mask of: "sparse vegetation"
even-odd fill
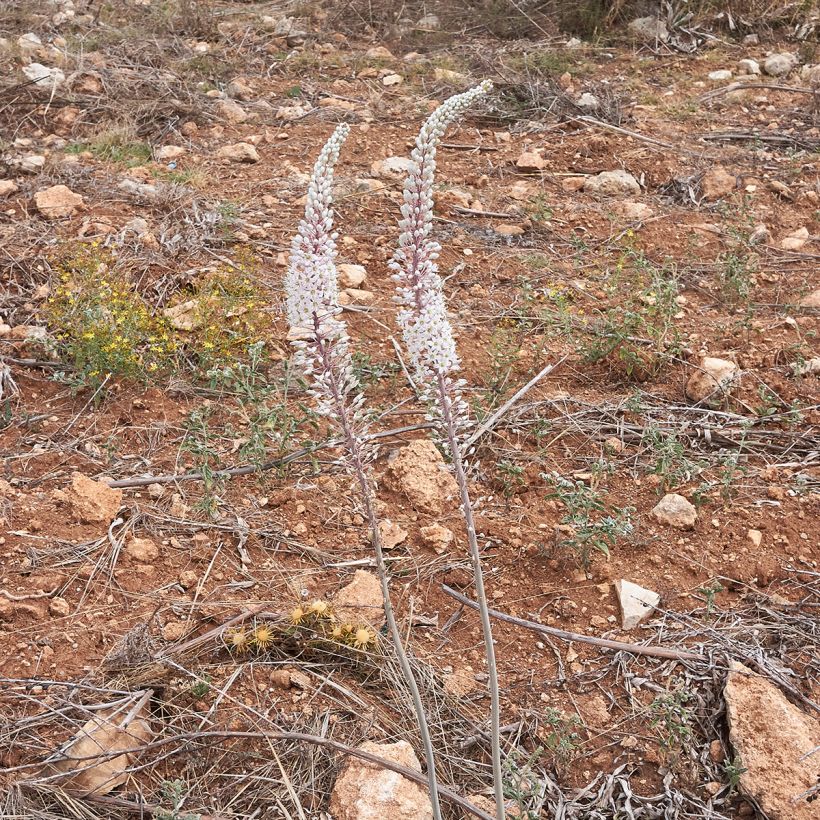
[[[342,816],[356,789],[391,777],[429,813],[438,791],[442,818],[470,816],[471,807],[501,817],[741,816],[761,770],[748,742],[789,745],[786,723],[820,688],[817,567],[818,192],[810,171],[817,156],[815,6],[751,0],[729,14],[720,0],[691,0],[654,9],[636,2],[367,2],[267,5],[187,0],[34,6],[0,0],[0,211],[0,519],[3,554],[0,614],[0,817],[85,819]],[[407,168],[408,138],[439,104],[488,76],[495,84],[457,123],[432,116]],[[309,183],[310,163],[338,125],[339,175]],[[362,761],[364,740],[378,759],[397,740],[413,770],[386,774],[395,764]],[[756,718],[753,737],[734,743],[745,722],[725,719],[744,686],[755,696],[735,713]],[[353,288],[336,301],[336,246]],[[777,726],[756,713],[762,690],[779,706]],[[767,780],[759,810],[772,815],[778,784]],[[758,61],[764,80],[743,79],[741,59]],[[775,79],[764,64],[772,55],[792,66]],[[784,787],[788,815],[807,784]],[[288,257],[288,240],[302,215],[301,243]],[[643,33],[626,24],[652,13]]]

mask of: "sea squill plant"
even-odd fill
[[[397,300],[400,306],[397,318],[416,378],[428,407],[429,418],[438,424],[459,489],[461,509],[464,518],[484,639],[491,704],[492,763],[497,818],[504,820],[505,814],[500,739],[500,701],[493,639],[475,523],[460,435],[468,422],[467,406],[460,394],[465,382],[458,377],[460,365],[453,328],[449,319],[437,262],[440,246],[431,236],[433,221],[433,187],[435,175],[437,147],[447,127],[478,99],[492,89],[491,83],[486,81],[466,92],[449,98],[430,115],[418,134],[411,158],[413,164],[404,186],[398,247],[390,264],[397,284]]]
[[[293,239],[288,269],[285,279],[286,305],[291,340],[296,350],[296,364],[306,378],[317,412],[337,428],[345,455],[346,465],[358,488],[364,509],[384,600],[385,618],[401,669],[412,698],[425,755],[430,796],[435,820],[441,820],[434,752],[422,699],[404,647],[391,602],[388,573],[384,559],[374,492],[369,469],[374,453],[366,434],[366,421],[362,411],[363,397],[354,372],[347,329],[338,303],[335,235],[333,231],[332,186],[334,169],[341,147],[349,132],[347,124],[340,124],[327,142],[316,161],[309,186],[304,216]]]

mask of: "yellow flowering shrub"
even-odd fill
[[[45,306],[45,317],[50,326],[59,357],[74,367],[73,381],[76,385],[97,388],[110,378],[144,379],[166,368],[171,362],[176,346],[167,323],[153,315],[150,308],[124,276],[116,270],[114,255],[93,242],[75,246],[70,252],[52,263],[58,279]]]
[[[253,345],[270,340],[272,333],[271,320],[263,290],[260,286],[256,260],[251,254],[239,252],[233,265],[224,265],[203,275],[194,286],[193,333],[185,337],[190,351],[196,355],[203,370],[221,367],[247,358],[248,351]]]

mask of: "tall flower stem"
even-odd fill
[[[462,514],[464,518],[470,556],[473,569],[476,595],[484,640],[491,708],[492,763],[497,820],[505,820],[505,810],[503,787],[503,772],[500,745],[500,696],[492,628],[485,588],[483,571],[468,483],[459,443],[451,389],[445,376],[438,374],[436,381],[438,404],[441,410],[443,426],[451,456],[453,469],[459,491]]]
[[[372,486],[368,476],[365,455],[363,451],[364,442],[351,425],[344,389],[333,363],[333,353],[329,341],[320,337],[318,316],[316,319],[316,349],[324,371],[329,374],[327,389],[334,405],[345,448],[348,454],[349,467],[357,482],[370,532],[371,543],[375,555],[377,572],[384,601],[385,618],[403,675],[411,694],[426,760],[428,784],[434,820],[441,820],[441,813],[434,751],[425,710],[416,680],[403,645],[402,637],[393,610],[388,577]]]
[[[497,819],[505,819],[504,791],[500,733],[500,699],[493,639],[471,499],[458,434],[467,421],[467,408],[459,394],[461,384],[452,377],[461,367],[436,261],[441,246],[431,237],[433,214],[433,194],[437,146],[448,125],[458,118],[476,99],[490,91],[492,86],[488,81],[468,91],[450,98],[432,113],[419,132],[411,158],[413,163],[404,187],[399,243],[391,264],[397,284],[397,300],[401,306],[397,318],[421,391],[433,417],[437,415],[443,429],[460,495],[461,509],[465,523],[484,640],[491,705],[491,729],[492,765]]]

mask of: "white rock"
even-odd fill
[[[685,497],[676,493],[667,493],[651,511],[652,516],[660,523],[679,529],[692,529],[697,519],[697,510]]]
[[[633,175],[622,169],[610,171],[604,171],[595,176],[586,177],[582,190],[588,193],[607,196],[621,196],[636,195],[641,193],[640,185]]]
[[[13,180],[0,180],[0,199],[14,194],[18,192],[19,188]]]
[[[15,163],[19,169],[23,172],[31,174],[38,174],[45,166],[45,156],[41,155],[31,154],[23,157]]]
[[[175,159],[185,154],[186,150],[184,147],[172,145],[169,145],[160,147],[155,153],[155,158],[159,161],[167,161]]]
[[[39,63],[32,63],[22,68],[22,72],[26,77],[30,81],[36,86],[40,88],[49,90],[58,88],[65,82],[66,78],[64,72],[60,69],[56,67],[49,68]]]
[[[685,387],[685,395],[688,400],[695,403],[706,402],[713,399],[718,401],[724,397],[731,387],[737,375],[737,365],[730,361],[711,357],[704,357],[697,368],[687,380]]]
[[[763,62],[763,72],[768,75],[777,77],[787,75],[798,63],[798,58],[792,53],[785,52],[771,55]]]
[[[232,124],[240,124],[244,122],[248,119],[248,113],[234,99],[219,99],[215,106],[217,115],[223,120]]]
[[[588,92],[584,92],[577,100],[576,105],[583,110],[589,111],[597,109],[599,107],[600,103],[599,99],[594,95]]]
[[[37,192],[34,197],[35,205],[40,213],[48,219],[56,219],[69,217],[75,214],[84,203],[83,197],[63,185],[57,185]]]
[[[810,235],[807,228],[804,226],[789,234],[780,241],[780,245],[781,249],[795,251],[802,249],[808,241]]]
[[[739,60],[737,64],[737,69],[739,73],[749,75],[758,75],[762,72],[759,64],[756,60],[749,58]]]
[[[386,87],[390,87],[398,85],[403,83],[403,77],[396,73],[392,73],[383,77],[381,83]]]
[[[367,272],[364,266],[356,264],[349,264],[343,263],[337,265],[337,269],[339,284],[342,288],[358,288],[365,283],[367,276]]]
[[[709,72],[708,77],[709,81],[726,81],[732,79],[732,71],[727,69],[722,69]]]
[[[330,812],[335,820],[417,820],[432,820],[432,807],[426,788],[392,771],[351,756],[344,765],[331,793]],[[421,767],[410,744],[404,739],[392,744],[363,743],[360,748],[369,753],[402,765],[417,772],[421,772]]]
[[[308,113],[308,109],[300,105],[293,105],[289,106],[282,106],[278,107],[275,113],[275,118],[287,121],[291,121],[299,119],[303,117]]]
[[[623,630],[632,630],[651,614],[660,602],[660,596],[655,592],[624,579],[616,580],[615,585],[621,610]]]
[[[661,20],[655,17],[649,16],[635,19],[628,24],[629,30],[637,37],[646,41],[652,41],[659,40],[665,43],[668,39],[669,33],[665,23]]]
[[[260,157],[255,147],[249,143],[243,142],[239,142],[234,144],[224,146],[217,151],[217,156],[222,159],[226,159],[233,162],[255,163],[259,161]]]
[[[371,171],[375,176],[395,178],[404,178],[414,167],[414,162],[408,157],[393,156],[384,159],[374,161],[371,165]]]
[[[754,529],[749,529],[747,532],[747,538],[755,548],[760,547],[762,543],[763,534],[760,530]]]
[[[419,29],[429,31],[438,31],[441,27],[440,18],[434,14],[427,14],[419,19],[416,24],[416,28]]]

